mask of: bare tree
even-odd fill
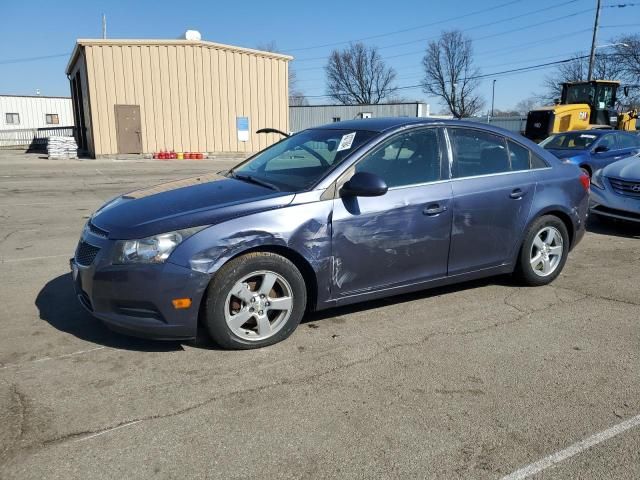
[[[614,50],[616,58],[619,62],[623,70],[622,80],[629,88],[627,97],[623,93],[618,95],[618,99],[624,109],[640,109],[640,35],[636,34],[623,36],[615,40],[615,45]]]
[[[615,44],[614,51],[617,59],[621,65],[626,80],[630,83],[640,83],[640,35],[638,34],[623,36],[615,40]]]
[[[545,90],[543,94],[539,96],[541,101],[545,103],[552,103],[561,96],[561,84],[567,82],[586,81],[588,76],[589,57],[585,54],[577,54],[569,61],[558,65],[556,70],[551,74],[546,76],[543,83]],[[602,53],[595,56],[593,75],[593,79],[620,80],[624,73],[624,69],[617,55],[610,53]]]
[[[289,106],[304,106],[309,105],[308,99],[306,97],[303,92],[299,89],[297,75],[294,69],[289,65],[288,75],[289,93]]]
[[[424,74],[422,85],[424,92],[440,98],[442,105],[447,107],[453,116],[457,118],[468,117],[475,115],[484,107],[484,100],[475,92],[480,82],[478,78],[480,72],[473,64],[473,49],[471,40],[463,35],[461,31],[454,30],[442,33],[438,41],[433,41],[428,44],[423,60]]]
[[[330,97],[343,104],[378,104],[386,98],[392,97],[397,89],[392,85],[396,75],[394,69],[386,66],[376,47],[369,47],[361,43],[353,43],[343,50],[334,50],[331,54],[325,69],[327,77],[327,92]]]
[[[289,89],[288,93],[290,106],[301,106],[308,105],[309,103],[302,90],[299,88],[297,74],[289,63],[288,70],[288,83]],[[263,44],[259,44],[256,48],[259,50],[270,52],[279,53],[276,42],[274,40]]]
[[[528,98],[522,100],[517,103],[514,108],[519,115],[527,115],[529,111],[530,111],[540,106],[540,102],[538,98],[532,96]]]

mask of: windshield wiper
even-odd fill
[[[250,175],[240,174],[233,171],[229,171],[229,176],[236,179],[249,182],[277,191],[279,191],[278,187],[270,183],[252,176]]]

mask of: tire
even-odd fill
[[[535,220],[528,228],[519,254],[515,271],[516,275],[525,285],[534,286],[540,286],[549,284],[560,274],[565,264],[569,252],[570,242],[566,226],[558,217],[551,215],[545,215]],[[554,236],[549,237],[550,233]]]
[[[270,252],[256,252],[237,257],[226,264],[216,273],[208,288],[204,316],[204,322],[210,336],[217,345],[226,349],[250,349],[268,346],[286,339],[297,327],[305,313],[307,298],[307,291],[303,276],[294,264],[284,257]]]

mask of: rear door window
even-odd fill
[[[519,171],[547,167],[547,164],[541,159],[527,148],[511,140],[507,140],[508,145],[511,168],[514,171]]]
[[[530,151],[526,148],[512,141],[508,141],[509,153],[511,168],[514,171],[523,170],[527,170],[531,168],[530,159]]]
[[[459,178],[507,172],[511,171],[510,160],[505,138],[491,133],[478,130],[462,128],[453,128],[448,130],[452,146],[454,158],[452,168],[452,178]]]

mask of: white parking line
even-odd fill
[[[640,426],[640,414],[612,427],[576,443],[564,449],[503,477],[501,480],[522,480],[536,474],[545,469],[553,466],[596,445],[622,433],[632,428]]]
[[[54,208],[70,206],[78,206],[78,202],[72,203],[55,203],[51,202],[46,202],[24,203],[0,204],[0,208],[8,208],[20,206],[49,206]],[[92,198],[88,201],[93,200]]]
[[[65,254],[58,255],[54,255],[34,257],[14,258],[4,258],[0,257],[0,263],[13,263],[29,261],[41,260],[64,257],[70,258],[73,255]]]
[[[105,346],[104,346],[78,351],[53,357],[44,357],[37,359],[21,363],[4,365],[0,367],[0,370],[14,368],[18,368],[27,365],[53,360],[62,359],[75,356],[109,348]]]
[[[137,420],[135,421],[131,421],[113,428],[106,430],[87,436],[75,440],[75,442],[78,442],[88,440],[96,437],[113,431],[119,429],[136,424],[142,421],[143,420]]]

